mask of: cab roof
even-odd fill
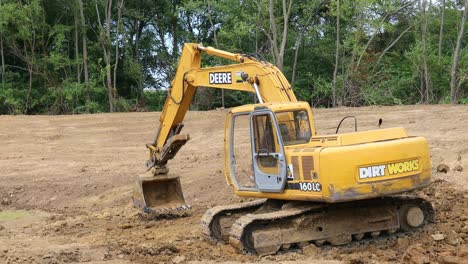
[[[236,107],[232,108],[230,111],[231,114],[240,113],[251,112],[255,110],[255,108],[257,108],[264,107],[273,111],[273,112],[282,111],[301,109],[306,109],[306,110],[310,109],[310,107],[308,103],[303,101],[299,102],[272,102],[260,104],[249,104]]]

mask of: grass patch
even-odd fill
[[[14,211],[0,211],[0,221],[7,221],[14,220],[31,215],[31,213],[27,211],[21,210],[16,210]]]

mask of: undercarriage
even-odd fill
[[[291,202],[280,200],[257,200],[250,202],[224,206],[217,206],[207,211],[202,219],[202,228],[204,236],[211,242],[221,242],[228,243],[242,253],[256,253],[260,255],[266,255],[273,254],[280,250],[314,243],[319,246],[327,243],[333,245],[343,245],[355,240],[359,241],[367,237],[372,238],[401,231],[410,231],[418,228],[434,220],[434,209],[428,201],[416,196],[404,196],[400,195],[372,199],[334,204],[303,202]]]

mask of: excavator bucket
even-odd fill
[[[141,208],[144,212],[149,214],[175,217],[180,216],[185,216],[190,206],[185,203],[179,177],[171,175],[166,167],[161,167],[161,164],[166,164],[168,160],[172,159],[181,147],[190,139],[189,135],[178,134],[171,137],[166,143],[160,152],[158,156],[163,158],[157,160],[158,164],[155,164],[156,161],[152,155],[153,159],[148,160],[147,167],[152,169],[144,175],[140,175],[137,180],[133,193],[133,201],[136,207]],[[152,154],[156,147],[152,144],[146,144]],[[179,133],[183,126],[182,124],[178,124],[175,133]]]
[[[140,176],[137,181],[133,194],[133,201],[136,207],[141,208],[145,213],[154,214],[176,215],[182,213],[191,207],[186,204],[182,191],[179,177],[175,176],[170,176],[166,174],[161,174],[154,176]]]

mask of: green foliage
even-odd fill
[[[466,98],[462,98],[460,101],[461,104],[468,104],[468,97],[464,97]]]
[[[144,100],[147,108],[151,111],[161,111],[164,105],[165,100],[167,96],[167,91],[163,90],[147,90],[145,91],[144,92]]]
[[[49,35],[53,40],[53,46],[49,56],[46,61],[50,64],[54,71],[57,71],[62,69],[74,65],[67,53],[67,49],[69,44],[70,44],[67,39],[67,35],[71,34],[72,27],[58,24],[52,27],[51,31],[50,31]]]
[[[314,80],[313,85],[311,90],[310,93],[305,92],[307,93],[304,94],[300,93],[299,96],[301,98],[310,98],[310,101],[313,106],[324,106],[329,107],[328,102],[329,104],[331,97],[332,99],[332,87],[331,89],[332,84],[328,80],[323,77],[319,77]]]
[[[119,1],[112,1],[110,23],[106,22],[105,8],[107,0],[88,1],[30,0],[25,1],[1,0],[0,5],[0,36],[3,43],[5,74],[0,71],[0,114],[75,113],[93,113],[110,111],[109,100],[117,111],[160,111],[164,104],[170,84],[175,72],[183,43],[198,42],[232,52],[247,54],[275,64],[275,57],[273,46],[274,37],[269,12],[269,0],[248,1],[221,0],[153,1],[149,0],[133,1],[124,0],[121,11]],[[278,30],[277,38],[282,38],[284,21],[288,26],[283,71],[291,82],[297,98],[317,107],[330,107],[332,100],[332,83],[335,61],[337,14],[340,18],[339,61],[337,67],[337,92],[339,104],[350,106],[408,104],[421,103],[424,87],[423,61],[427,60],[430,88],[429,103],[450,103],[450,77],[455,43],[461,19],[462,1],[447,0],[440,56],[439,51],[439,30],[441,23],[441,5],[433,3],[425,12],[428,25],[426,52],[422,44],[422,29],[423,15],[417,4],[405,1],[379,1],[373,0],[341,1],[338,11],[338,0],[320,1],[312,0],[294,1],[288,22],[284,20],[282,2],[275,0],[273,12]],[[190,109],[205,110],[223,107],[231,107],[254,102],[254,94],[237,91],[224,91],[224,99],[219,89],[198,89]],[[463,37],[458,68],[457,89],[460,104],[468,104],[468,39]],[[224,59],[204,57],[203,66],[233,63]],[[84,36],[88,55],[87,66],[89,78],[85,83]],[[84,21],[80,18],[80,1],[83,5]],[[110,85],[107,78],[109,70],[111,77]],[[99,11],[99,19],[96,11],[96,3]],[[81,21],[87,26],[81,29]],[[122,15],[119,23],[119,10]]]
[[[96,84],[92,82],[88,84],[80,83],[70,80],[66,80],[61,87],[57,87],[52,94],[52,96],[42,98],[43,101],[47,101],[52,105],[51,109],[54,111],[64,113],[91,113],[104,112],[108,110],[101,102],[106,99],[106,92],[105,87]]]
[[[75,114],[94,113],[104,112],[104,109],[102,105],[97,102],[91,101],[87,101],[82,105],[78,106],[73,109],[73,113]]]
[[[115,111],[118,112],[129,112],[132,108],[134,104],[135,106],[134,100],[127,100],[123,98],[118,98],[115,102]]]
[[[24,99],[24,95],[21,90],[15,89],[10,85],[1,86],[0,84],[1,89],[0,90],[0,114],[21,114],[23,111]]]

